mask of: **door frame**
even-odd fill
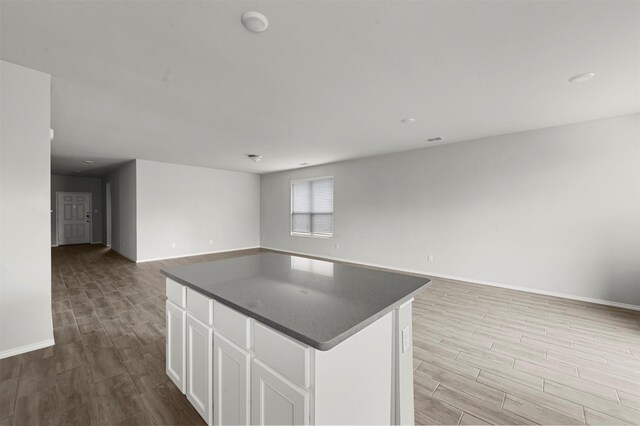
[[[63,194],[82,195],[87,197],[89,201],[89,208],[90,216],[91,220],[89,230],[89,244],[93,244],[93,237],[92,233],[93,223],[92,195],[91,193],[85,192],[61,191],[56,191],[56,208],[55,212],[56,234],[56,245],[60,245],[59,241],[60,234],[59,211],[59,195]]]
[[[111,247],[112,239],[112,201],[111,186],[111,182],[106,182],[105,189],[106,218],[106,233],[105,244],[107,247]]]

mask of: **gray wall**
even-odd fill
[[[640,305],[640,114],[625,116],[447,145],[420,150],[265,175],[261,179],[261,222],[262,246],[479,282],[491,283],[551,293]],[[290,180],[328,175],[335,177],[335,237],[331,239],[290,236]]]
[[[56,192],[84,192],[92,194],[92,243],[103,243],[103,218],[105,215],[103,209],[103,183],[101,178],[95,178],[57,175],[51,175],[51,245],[57,245],[56,206]]]
[[[253,174],[140,160],[136,160],[137,226],[137,260],[141,261],[247,248],[259,246],[260,206],[260,176]]]
[[[104,183],[111,182],[112,216],[112,249],[124,256],[133,261],[137,260],[136,237],[136,166],[135,161],[130,161],[104,178]]]
[[[50,75],[0,60],[0,200],[0,310],[0,358],[54,344],[51,311],[50,191],[50,156],[51,144],[49,136],[50,122]]]

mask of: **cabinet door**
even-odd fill
[[[167,301],[166,306],[166,373],[179,389],[183,393],[185,393],[186,355],[186,334],[185,330],[186,312],[182,309],[171,302]]]
[[[218,333],[214,331],[214,372],[213,376],[214,386],[214,425],[248,425],[250,417],[250,367],[251,358],[249,353]]]
[[[207,325],[198,320],[187,313],[186,319],[187,327],[187,367],[186,394],[188,399],[208,424],[212,426],[212,333],[212,329]]]
[[[253,362],[252,385],[252,424],[257,425],[309,425],[309,397],[308,392],[268,367],[256,358]]]

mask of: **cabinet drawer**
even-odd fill
[[[184,308],[186,307],[186,286],[178,283],[168,278],[166,280],[166,295],[169,301],[170,301],[179,307]]]
[[[213,324],[217,331],[224,335],[235,343],[245,348],[251,348],[251,318],[248,317],[218,302],[214,302],[214,320]]]
[[[195,318],[211,326],[213,323],[213,299],[209,298],[190,288],[187,288],[187,294],[186,299],[188,313]]]
[[[288,337],[257,322],[254,322],[253,338],[255,356],[290,379],[306,388],[310,385],[310,348]]]

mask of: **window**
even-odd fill
[[[314,179],[295,181],[291,182],[291,235],[299,235],[329,237],[333,236],[333,177],[323,177]]]

